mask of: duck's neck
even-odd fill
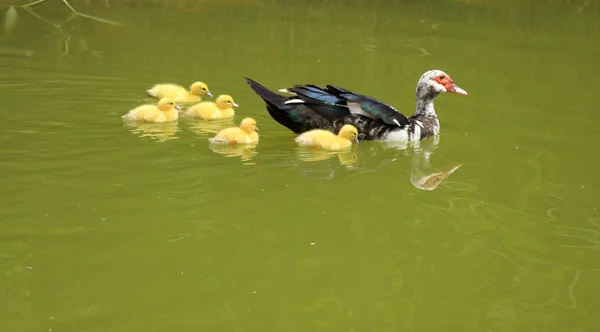
[[[415,116],[426,116],[437,117],[435,112],[434,105],[434,99],[439,93],[433,89],[429,88],[424,84],[419,83],[416,90],[416,103]]]
[[[417,116],[426,116],[437,117],[434,107],[434,99],[432,98],[421,98],[417,97],[416,103],[416,107],[414,115]]]

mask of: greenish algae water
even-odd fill
[[[72,12],[59,1],[52,0],[32,8],[37,17],[22,9],[5,7],[0,46],[0,317],[0,331],[405,331],[566,332],[597,331],[600,314],[600,216],[598,209],[598,90],[600,86],[600,17],[598,1],[87,1],[70,1],[82,13],[123,23],[118,27],[82,17],[68,19]],[[442,129],[437,146],[429,139],[413,150],[379,142],[364,142],[347,153],[313,153],[296,148],[293,134],[270,118],[259,98],[244,84],[244,75],[275,89],[298,83],[335,84],[388,101],[407,114],[413,113],[415,83],[424,70],[443,68],[470,96],[443,95],[435,101]],[[214,94],[230,93],[241,106],[234,120],[210,125],[184,119],[165,125],[129,125],[119,117],[138,104],[152,101],[143,92],[155,82],[170,81],[187,85],[196,80],[206,81]],[[240,121],[246,115],[257,119],[262,140],[256,149],[210,147],[206,140],[220,128]]]

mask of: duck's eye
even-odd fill
[[[226,103],[231,103],[231,101],[226,101]]]
[[[203,91],[206,91],[206,88],[202,88]]]
[[[445,78],[444,74],[443,76],[442,74],[439,78],[441,79],[439,80],[444,80]]]

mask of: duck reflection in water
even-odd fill
[[[462,166],[462,162],[453,166],[442,169],[431,167],[431,157],[438,146],[439,139],[435,139],[428,142],[422,142],[422,147],[416,144],[409,147],[405,146],[400,147],[396,144],[379,144],[380,142],[365,143],[361,148],[367,145],[371,145],[365,152],[376,155],[382,152],[381,148],[385,150],[399,150],[404,153],[411,152],[411,158],[410,183],[416,188],[421,190],[430,191],[435,190],[438,186],[458,169]],[[389,156],[382,157],[387,161],[374,167],[367,164],[365,169],[363,166],[357,168],[356,164],[358,160],[357,151],[353,150],[337,151],[330,151],[314,149],[300,148],[297,151],[297,156],[301,161],[310,162],[324,161],[337,156],[341,165],[350,166],[354,167],[358,172],[357,174],[375,172],[382,167],[386,167],[393,158]],[[328,178],[334,177],[335,169],[330,169],[333,173]]]
[[[430,159],[433,151],[425,151],[420,149],[416,149],[413,154],[411,164],[410,181],[413,186],[419,189],[429,191],[435,190],[441,183],[464,164],[460,163],[444,171],[432,172],[432,168],[430,164]]]
[[[182,130],[178,127],[177,120],[172,122],[156,123],[132,122],[126,122],[124,125],[129,128],[132,134],[136,135],[142,138],[148,137],[156,140],[159,142],[164,142],[169,140],[178,139],[177,133]]]
[[[377,172],[391,165],[396,158],[402,158],[411,157],[409,181],[416,188],[421,190],[430,191],[434,190],[463,165],[462,163],[455,163],[454,165],[441,168],[431,167],[431,159],[433,154],[439,146],[439,135],[430,140],[415,142],[415,144],[405,145],[399,145],[394,142],[366,142],[361,144],[360,150],[348,150],[339,152],[318,150],[302,149],[298,149],[298,158],[303,161],[320,161],[329,159],[337,155],[342,165],[351,165],[356,172],[351,175],[355,176],[360,174]],[[357,165],[358,153],[371,156],[380,156],[381,162],[374,164],[370,162],[365,163],[360,166]],[[334,178],[336,172],[335,168],[328,167],[330,173],[326,179]],[[392,152],[395,156],[389,154]]]
[[[440,142],[440,136],[434,136],[431,140],[419,141],[415,141],[411,146],[412,153],[410,177],[411,184],[416,188],[427,191],[435,190],[439,185],[459,168],[463,165],[461,162],[451,167],[445,167],[444,170],[436,169],[431,166],[431,155],[438,149]]]
[[[226,157],[239,157],[242,162],[248,162],[252,160],[258,153],[256,150],[257,144],[209,144],[209,148],[214,152],[218,154],[222,155]]]

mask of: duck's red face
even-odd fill
[[[444,86],[447,92],[462,95],[468,95],[466,91],[455,85],[452,79],[446,74],[441,74],[433,78],[433,80],[440,84]]]

